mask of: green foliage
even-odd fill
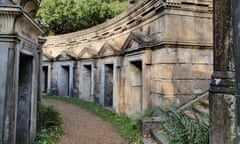
[[[208,144],[209,142],[209,129],[208,125],[207,125],[201,121],[196,120],[189,117],[181,112],[178,111],[174,108],[173,108],[166,112],[160,109],[158,113],[160,114],[161,119],[160,130],[161,128],[163,134],[168,137],[170,144]]]
[[[84,29],[98,24],[103,22],[108,19],[112,18],[119,14],[123,11],[129,8],[129,6],[130,6],[126,0],[120,2],[119,0],[43,0],[41,3],[40,8],[38,11],[37,15],[37,19],[41,20],[46,26],[50,31],[50,34],[62,34],[66,33]]]
[[[59,100],[76,105],[82,108],[84,108],[90,111],[96,115],[100,117],[104,120],[110,122],[119,132],[122,136],[126,138],[132,143],[141,143],[140,132],[139,124],[139,120],[138,119],[132,120],[125,116],[120,116],[117,114],[113,112],[103,108],[101,105],[94,103],[81,100],[76,98],[72,98],[59,96],[43,96],[46,98],[56,99]]]
[[[41,104],[39,104],[39,112],[38,110],[39,114],[38,125],[40,128],[57,127],[61,126],[62,122],[62,119],[59,112],[57,111],[55,107],[51,106],[45,106]]]
[[[45,106],[41,104],[39,104],[38,107],[38,128],[37,137],[34,143],[35,144],[57,144],[59,138],[63,133],[62,124],[62,120],[60,116],[60,113],[52,106]]]

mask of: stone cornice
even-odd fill
[[[193,0],[140,0],[134,7],[115,18],[97,26],[85,30],[67,34],[55,36],[46,37],[47,41],[45,45],[43,46],[44,52],[55,57],[61,49],[70,50],[79,54],[79,50],[83,48],[87,45],[92,45],[94,50],[99,51],[103,45],[103,44],[107,42],[118,41],[118,45],[121,50],[125,49],[123,53],[127,53],[131,51],[139,51],[133,48],[134,46],[131,47],[131,49],[126,49],[126,45],[131,45],[130,41],[126,43],[128,36],[133,32],[140,32],[147,37],[148,37],[154,41],[147,42],[143,41],[139,43],[137,39],[134,41],[140,44],[142,49],[153,47],[160,47],[164,45],[174,46],[178,40],[183,43],[177,42],[178,45],[181,45],[189,47],[200,44],[206,42],[206,43],[211,42],[211,38],[209,39],[198,39],[198,35],[196,37],[194,31],[189,32],[194,36],[190,38],[183,38],[171,35],[171,31],[175,26],[170,24],[165,25],[165,17],[169,17],[174,18],[175,16],[180,17],[192,17],[198,19],[205,19],[209,20],[211,26],[212,12],[212,2],[208,0],[203,0],[199,1]],[[159,26],[156,33],[152,32],[156,30],[151,28],[149,34],[146,28],[153,24],[153,25],[157,22]],[[203,48],[208,48],[213,45],[209,43],[209,47],[207,46]],[[171,22],[168,18],[166,22]],[[178,28],[179,31],[182,28]],[[187,29],[184,25],[180,25],[185,27]],[[143,27],[145,28],[143,31]],[[187,41],[186,43],[183,41]]]
[[[15,5],[22,6],[20,7],[24,8],[25,11],[30,12],[29,7],[26,5],[29,5],[31,2],[31,11],[34,11],[34,13],[30,15],[33,17],[34,17],[39,6],[41,2],[41,0],[11,0],[11,2]]]
[[[23,37],[25,37],[23,36],[29,37],[29,35],[32,35],[30,38],[33,39],[37,39],[37,36],[43,34],[44,32],[36,22],[24,11],[21,7],[13,5],[4,5],[0,4],[0,20],[1,18],[0,25],[0,34],[8,34],[19,33],[17,34]],[[34,34],[34,37],[33,35],[31,34]],[[20,19],[19,21],[17,20]],[[19,22],[20,21],[22,22]],[[30,30],[32,31],[29,31]]]
[[[126,31],[130,30],[135,27],[147,20],[152,18],[153,16],[158,14],[160,9],[161,9],[162,12],[164,9],[171,9],[186,10],[194,12],[207,13],[212,13],[212,5],[211,1],[207,0],[204,0],[200,2],[199,1],[191,0],[156,0],[145,0],[143,1],[141,0],[133,7],[129,10],[123,13],[117,17],[104,23],[94,27],[84,30],[67,34],[55,36],[51,36],[47,37],[48,41],[46,45],[53,43],[58,43],[55,41],[61,41],[61,42],[65,41],[69,39],[74,39],[72,40],[78,39],[78,41],[84,40],[86,40],[82,42],[88,41],[92,41],[106,38],[116,34],[122,33]]]

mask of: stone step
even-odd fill
[[[152,137],[142,137],[142,140],[143,144],[158,144],[158,142]]]
[[[153,129],[152,131],[152,135],[154,138],[158,143],[159,144],[169,144],[169,142],[166,136],[163,132],[160,131],[162,130]]]
[[[205,102],[206,98],[208,100],[209,93],[207,92],[205,92],[196,98],[183,105],[179,107],[179,110],[182,111],[189,109],[191,109],[192,106],[196,104],[199,104],[200,100],[201,101]]]
[[[185,110],[183,113],[189,117],[195,119],[197,119],[196,114],[191,110]]]
[[[193,107],[191,109],[187,109],[182,112],[191,118],[204,122],[205,124],[209,124],[209,107],[206,106],[201,104],[202,103],[198,103],[191,106]]]
[[[208,99],[204,99],[200,101],[201,104],[207,107],[209,107],[209,100]]]
[[[195,112],[206,114],[208,115],[209,113],[209,108],[205,106],[200,104],[195,104],[197,105],[193,105],[192,108]]]

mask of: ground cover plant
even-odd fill
[[[84,101],[77,98],[72,98],[60,96],[53,96],[45,95],[44,98],[56,99],[59,100],[76,105],[80,107],[88,110],[96,115],[100,117],[105,121],[107,121],[111,123],[118,131],[123,137],[128,139],[130,143],[142,143],[141,141],[139,123],[139,119],[137,119],[133,120],[125,116],[121,116],[117,114],[116,113],[103,108],[101,105],[91,102]]]
[[[208,144],[209,142],[209,126],[202,121],[195,119],[192,118],[186,115],[182,112],[177,110],[176,108],[172,108],[168,111],[163,111],[162,109],[158,108],[158,112],[157,112],[160,117],[160,122],[159,129],[160,127],[159,133],[164,135],[169,140],[169,144]]]
[[[40,104],[38,106],[38,125],[37,136],[35,141],[34,144],[56,144],[63,133],[62,124],[62,120],[59,112],[52,106],[47,106]]]

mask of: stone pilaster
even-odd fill
[[[235,117],[236,117],[234,113],[235,109],[236,98],[234,94],[235,90],[234,83],[234,74],[233,72],[221,71],[215,71],[212,76],[212,80],[210,88],[210,98],[209,96],[210,104],[210,144],[232,144],[236,136],[235,135],[234,129],[236,120]]]
[[[39,88],[37,83],[34,82],[39,80],[39,71],[40,61],[41,51],[40,53],[41,46],[38,42],[38,36],[44,32],[41,29],[27,13],[20,6],[16,5],[5,4],[1,3],[0,6],[0,64],[1,69],[0,72],[1,73],[0,80],[0,144],[27,144],[32,143],[36,135],[36,119],[37,107],[36,107]]]
[[[237,0],[215,0],[214,3],[214,72],[212,76],[212,80],[210,90],[210,144],[238,144],[240,141],[239,137],[240,133],[239,126],[239,93],[240,89],[238,88],[239,82],[239,66],[238,68],[239,58],[239,33],[238,31],[239,27],[237,15],[239,15],[239,9]]]

